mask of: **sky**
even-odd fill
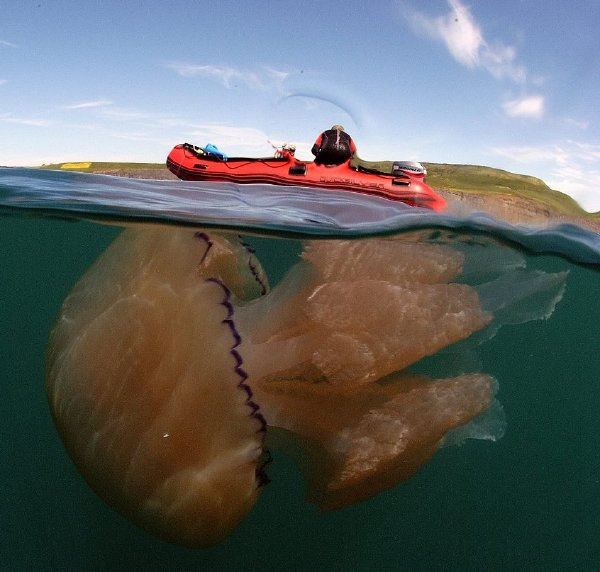
[[[0,165],[29,166],[70,161],[122,161],[163,162],[173,145],[184,142],[204,145],[211,142],[230,155],[264,156],[272,153],[271,143],[295,142],[299,158],[311,159],[309,150],[318,133],[340,122],[354,138],[361,158],[486,165],[541,178],[552,188],[571,195],[589,212],[600,211],[600,6],[599,0],[451,0],[303,1],[237,0],[201,1],[142,0],[2,0],[0,11]]]

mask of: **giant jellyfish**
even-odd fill
[[[280,447],[294,457],[306,478],[308,499],[330,510],[364,500],[405,480],[426,463],[441,445],[471,437],[495,439],[503,432],[502,409],[495,397],[497,382],[486,373],[465,370],[465,359],[443,376],[429,374],[426,367],[412,368],[442,355],[468,353],[503,324],[548,317],[561,295],[566,275],[527,271],[518,252],[501,245],[425,232],[357,240],[317,240],[305,242],[299,260],[272,289],[252,249],[232,235],[156,227],[125,230],[86,273],[65,300],[50,338],[47,359],[47,392],[53,416],[68,453],[87,482],[110,505],[137,525],[168,541],[189,546],[210,546],[228,535],[253,506],[267,478],[268,447]]]

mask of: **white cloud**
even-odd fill
[[[54,125],[53,121],[42,119],[15,117],[10,113],[0,114],[0,121],[7,123],[10,123],[28,126],[43,127],[48,127]]]
[[[596,144],[569,140],[558,144],[542,146],[521,146],[499,147],[492,148],[491,152],[517,163],[527,164],[543,178],[550,188],[563,192],[576,200],[582,208],[589,212],[600,212],[600,145]]]
[[[577,156],[582,160],[591,163],[591,162],[600,161],[600,144],[595,144],[578,142],[570,140],[567,143],[575,148]]]
[[[574,170],[570,173],[556,172],[548,179],[547,183],[551,188],[559,190],[575,199],[583,209],[589,212],[600,212],[600,174],[600,170],[599,169],[589,170],[584,173]]]
[[[590,125],[589,121],[582,120],[578,120],[573,118],[565,118],[564,123],[569,126],[574,127],[578,129],[584,130],[588,129],[589,125]]]
[[[142,128],[145,130],[153,131],[157,129],[163,134],[166,128],[189,128],[190,123],[182,118],[167,114],[135,108],[125,108],[107,104],[98,108],[97,113],[97,117],[107,120],[117,122],[120,124],[127,123],[136,124],[136,129]]]
[[[515,63],[516,57],[516,51],[514,47],[505,45],[499,42],[490,43],[486,40],[480,27],[473,17],[469,9],[459,0],[447,0],[450,10],[447,14],[433,18],[413,9],[403,7],[402,13],[407,16],[414,29],[419,32],[424,32],[434,39],[443,42],[450,53],[459,63],[471,68],[483,68],[497,78],[508,78],[518,83],[526,82],[527,73],[524,67]]]
[[[106,132],[111,136],[116,138],[128,140],[133,141],[156,142],[157,138],[148,133],[144,132]]]
[[[208,143],[216,144],[224,150],[228,150],[229,148],[257,150],[269,149],[271,145],[267,142],[271,139],[266,133],[259,129],[248,127],[239,127],[208,123],[206,124],[192,125],[190,134],[201,145]]]
[[[15,44],[4,40],[0,40],[0,46],[8,47],[10,48],[14,48],[19,47]]]
[[[474,21],[468,9],[460,4],[457,0],[448,0],[452,11],[447,15],[438,17],[432,20],[427,20],[422,23],[426,30],[435,37],[443,41],[453,57],[462,64],[472,67],[479,65],[481,51],[485,44],[481,31]]]
[[[554,162],[561,165],[566,165],[569,161],[570,153],[565,149],[557,145],[540,147],[532,146],[521,146],[495,147],[491,148],[491,152],[496,155],[505,157],[521,163],[528,164],[544,162]]]
[[[7,80],[5,79],[0,79],[0,85],[3,85],[7,83]]]
[[[282,70],[278,70],[270,67],[266,65],[264,69],[266,74],[271,76],[271,78],[277,82],[282,82],[286,80],[290,76],[290,72]]]
[[[540,118],[544,115],[545,100],[544,97],[540,95],[533,95],[505,102],[502,107],[507,115],[511,117]]]
[[[156,121],[159,117],[157,114],[141,110],[135,109],[105,106],[101,108],[100,112],[102,116],[108,119],[119,121]]]
[[[209,64],[197,64],[182,62],[172,62],[165,66],[184,77],[204,77],[216,80],[220,82],[227,88],[236,87],[241,84],[252,89],[261,90],[265,90],[279,85],[289,76],[288,72],[267,67],[263,68],[259,71],[242,70],[227,66],[217,66]]]
[[[63,106],[64,109],[68,109],[72,110],[77,109],[82,109],[102,107],[112,105],[112,101],[107,100],[103,99],[94,100],[81,102],[67,105]]]

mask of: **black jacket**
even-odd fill
[[[315,163],[322,164],[340,164],[351,158],[356,150],[356,147],[352,139],[346,132],[337,130],[329,129],[320,134],[312,147],[311,151],[315,157]]]

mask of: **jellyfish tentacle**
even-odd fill
[[[254,377],[301,377],[315,381],[325,379],[332,383],[371,383],[384,376],[404,368],[450,344],[463,339],[491,322],[491,314],[483,311],[475,290],[467,285],[447,282],[460,272],[464,255],[446,246],[416,244],[384,239],[370,239],[359,243],[351,241],[308,242],[302,254],[302,260],[269,295],[239,309],[238,324],[251,348],[248,354]],[[356,258],[351,264],[345,260],[350,255]]]
[[[446,245],[419,243],[401,235],[398,237],[365,239],[360,241],[354,240],[307,241],[301,257],[312,265],[324,282],[341,281],[350,281],[367,278],[374,280],[382,280],[397,284],[410,283],[447,283],[460,273],[464,260],[464,254]]]
[[[448,431],[466,424],[488,409],[493,395],[493,378],[484,374],[470,374],[447,379],[434,380],[407,374],[399,374],[384,385],[377,384],[355,387],[338,386],[325,383],[309,384],[298,382],[265,380],[257,385],[256,395],[266,409],[269,421],[269,440],[273,446],[285,449],[299,465],[307,481],[309,499],[327,509],[337,509],[371,497],[409,478],[428,461],[439,447]]]
[[[465,255],[445,245],[412,244],[406,241],[374,239],[364,241],[323,241],[306,243],[301,262],[265,297],[238,308],[238,325],[245,341],[243,346],[253,391],[269,424],[270,440],[295,454],[309,484],[309,498],[326,508],[337,508],[370,497],[409,477],[434,454],[448,431],[464,425],[487,409],[492,402],[493,382],[487,375],[467,375],[434,381],[396,372],[485,327],[493,317],[482,308],[477,293],[471,286],[450,282],[460,274]],[[385,376],[386,384],[377,383]]]

